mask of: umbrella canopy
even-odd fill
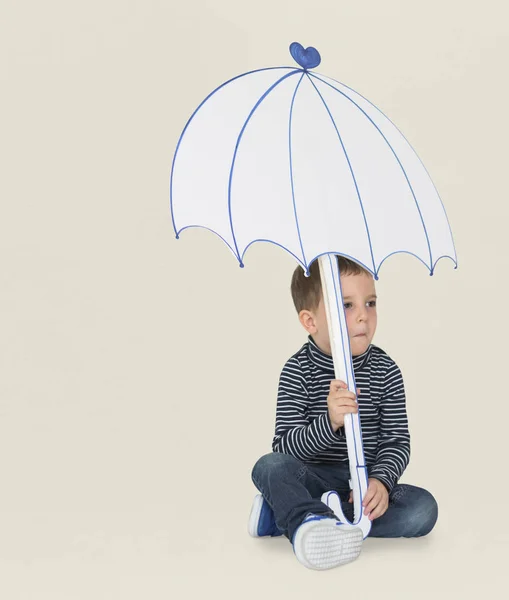
[[[187,227],[206,227],[223,239],[243,267],[246,249],[256,241],[273,242],[291,253],[308,273],[310,264],[319,256],[332,253],[345,255],[364,266],[377,279],[381,265],[388,256],[400,252],[412,254],[427,266],[431,274],[440,258],[447,257],[458,265],[449,223],[441,200],[422,162],[397,127],[368,100],[344,84],[304,68],[287,67],[263,69],[238,76],[218,87],[199,106],[188,121],[177,145],[170,178],[170,204],[176,236]],[[306,64],[298,45],[292,44],[292,55]]]
[[[221,237],[243,267],[243,258],[248,247],[259,240],[274,243],[291,253],[309,275],[310,264],[318,258],[336,378],[347,382],[349,390],[355,393],[356,387],[336,254],[351,258],[373,274],[376,280],[382,263],[392,254],[403,252],[414,255],[433,273],[438,260],[447,256],[457,266],[456,254],[449,224],[442,202],[424,166],[408,142],[392,122],[368,100],[347,86],[310,70],[320,64],[320,54],[313,48],[306,49],[294,42],[289,50],[301,68],[279,67],[262,69],[237,76],[218,87],[200,104],[188,121],[177,144],[170,176],[170,207],[176,237],[186,228],[205,227]],[[354,525],[362,529],[365,538],[372,524],[362,510],[362,500],[367,488],[367,471],[364,459],[360,419],[357,413],[344,417],[354,503]],[[334,504],[334,511],[343,524],[350,525],[338,504]],[[331,506],[327,492],[322,499]]]

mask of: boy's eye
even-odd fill
[[[376,300],[372,300],[372,301],[367,302],[368,306],[372,307],[376,306]],[[344,308],[347,309],[352,307],[352,303],[351,302],[347,302],[345,303],[344,304]]]

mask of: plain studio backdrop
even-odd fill
[[[0,512],[0,597],[6,600],[221,598],[301,598],[334,593],[347,598],[506,598],[504,562],[509,546],[507,504],[507,260],[508,14],[504,1],[365,1],[163,1],[18,2],[3,0],[0,30],[1,94],[1,245]],[[357,562],[326,572],[309,571],[298,563],[286,539],[251,539],[246,529],[254,488],[250,478],[253,463],[271,448],[279,373],[285,361],[306,341],[288,292],[295,259],[274,245],[259,243],[248,249],[243,270],[220,239],[205,230],[188,230],[176,241],[168,207],[168,180],[175,144],[188,117],[201,100],[222,81],[252,69],[293,64],[287,48],[293,40],[319,48],[323,60],[317,71],[340,80],[369,98],[398,125],[421,157],[442,196],[453,231],[460,267],[441,260],[433,277],[415,257],[397,254],[383,264],[378,284],[379,326],[374,342],[388,352],[404,371],[412,444],[412,459],[401,481],[428,488],[439,501],[439,520],[431,536],[419,539],[367,539]]]

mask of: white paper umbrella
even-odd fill
[[[368,100],[344,84],[309,70],[321,63],[317,50],[293,43],[289,50],[300,67],[267,68],[240,75],[219,86],[199,105],[185,126],[175,152],[170,178],[170,206],[176,237],[186,228],[203,227],[220,236],[243,267],[246,249],[256,241],[272,242],[291,253],[309,276],[309,267],[315,259],[319,261],[336,378],[345,380],[352,392],[356,389],[337,264],[334,255],[340,254],[359,263],[377,279],[382,262],[393,254],[401,252],[412,254],[427,266],[431,276],[439,259],[448,257],[457,265],[456,254],[450,228],[442,202],[422,162],[396,126]],[[368,486],[359,415],[347,415],[345,427],[354,500],[354,525],[361,527],[366,538],[372,522],[362,513],[362,499]],[[336,512],[344,524],[348,523],[339,506]]]

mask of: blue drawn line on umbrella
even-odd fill
[[[231,206],[231,192],[233,173],[236,159],[240,143],[246,128],[248,124],[258,107],[274,88],[286,79],[298,73],[302,73],[302,69],[296,69],[291,72],[286,74],[270,86],[259,99],[254,106],[248,116],[238,136],[232,161],[230,172],[228,187],[228,210],[232,236],[237,254],[240,260],[240,267],[244,267],[238,248],[233,225]]]
[[[289,116],[289,153],[290,175],[292,198],[295,219],[298,237],[304,263],[306,262],[306,258],[301,236],[296,206],[294,185],[292,151],[292,122],[294,103],[297,92],[305,74],[303,73],[297,84],[292,98]]]
[[[364,469],[363,473],[365,478],[367,488],[367,480],[364,454],[362,444],[362,429],[360,419],[357,415],[357,423],[359,430],[359,435],[356,435],[355,424],[354,426],[355,415],[349,415],[351,423],[354,440],[354,448],[356,463],[355,475],[359,489],[359,493],[362,500],[362,488],[358,471]],[[353,386],[356,391],[356,383],[352,357],[350,341],[347,334],[346,345],[343,333],[343,327],[340,327],[341,338],[343,350],[343,359],[347,380],[348,387],[351,388],[350,381],[350,374],[353,380]],[[338,314],[343,310],[345,325],[346,328],[346,315],[344,312],[343,296],[339,270],[336,262],[336,276],[332,278],[334,287],[334,292]],[[363,516],[361,506],[361,513],[356,521],[354,514],[353,524],[357,524],[362,520]],[[334,273],[333,260],[329,253],[328,258],[330,267]],[[350,356],[350,370],[348,369],[345,356]],[[336,283],[337,278],[339,285],[339,295]],[[341,298],[341,309],[338,299]],[[348,355],[345,346],[347,345],[348,349]],[[352,480],[355,478],[352,473]]]
[[[286,247],[279,243],[272,240],[262,238],[258,238],[251,241],[245,248],[242,254],[242,261],[247,251],[250,246],[257,242],[265,242],[276,245],[287,252],[302,266],[305,271],[307,277],[309,274],[308,267],[299,257]]]
[[[347,85],[332,78],[327,77],[336,83],[346,88],[363,99],[374,108],[392,124],[392,125],[399,133],[408,145],[421,164],[436,192],[445,215],[451,238],[456,258],[448,256],[455,264],[455,270],[458,266],[457,255],[451,228],[444,204],[438,191],[427,169],[418,154],[402,132],[392,120],[374,104],[371,101],[355,90]],[[325,83],[328,83],[322,79],[315,73],[313,75]],[[333,88],[339,92],[341,91],[336,88]],[[436,263],[441,259],[437,259]]]
[[[348,339],[346,344],[343,334],[343,328],[340,326],[341,340],[343,351],[343,358],[344,368],[346,373],[347,379],[347,383],[350,388],[349,373],[345,358],[347,354],[351,356],[351,348],[350,343]],[[333,278],[334,294],[338,316],[340,315],[340,310],[338,299],[340,296],[342,300],[342,309],[344,312],[344,302],[342,296],[342,291],[341,282],[339,282],[339,295],[336,284],[336,280],[334,276]],[[333,262],[330,254],[326,254],[329,264],[331,271],[334,271]],[[346,321],[346,314],[345,319]]]
[[[185,230],[191,228],[202,228],[207,230],[211,232],[220,238],[230,249],[234,255],[238,258],[235,252],[235,249],[218,233],[212,229],[203,225],[195,224],[197,225],[188,225],[183,227],[179,232],[180,233]]]
[[[343,334],[343,328],[340,327],[342,347],[343,347],[343,358],[344,366],[347,378],[347,384],[349,388],[351,387],[349,379],[350,379],[350,373],[347,366],[345,357],[350,355],[350,366],[354,387],[355,385],[355,376],[353,370],[353,363],[351,357],[351,349],[349,337],[347,337],[346,343]],[[344,307],[340,277],[339,280],[339,296],[336,284],[336,278],[333,277],[334,292],[336,303],[336,308],[338,312],[338,317],[340,314],[340,310],[345,310]],[[354,444],[356,463],[357,467],[359,464],[359,457],[357,448],[357,444]],[[334,268],[332,264],[332,258],[329,253],[328,257],[330,268],[334,273]],[[340,309],[338,298],[341,298],[341,307]],[[345,316],[344,314],[346,325],[346,313]],[[339,268],[336,263],[336,268],[339,269]],[[352,418],[352,426],[353,424],[353,416]]]
[[[188,120],[182,132],[178,141],[172,163],[172,166],[170,174],[170,209],[173,227],[176,234],[176,238],[179,239],[179,234],[183,229],[177,232],[173,211],[173,176],[175,163],[178,152],[179,149],[184,136],[192,120],[203,105],[216,93],[222,88],[236,80],[249,75],[265,71],[278,70],[289,70],[296,73],[295,67],[270,67],[250,71],[234,77],[215,88],[199,105],[192,114]],[[302,72],[302,68],[296,71]]]
[[[332,250],[325,252],[321,253],[316,256],[309,262],[309,266],[316,260],[321,256],[329,254],[334,254],[342,256],[350,259],[359,264],[372,274],[376,278],[376,273],[369,267],[357,258],[345,253],[338,251]],[[307,268],[306,276],[309,276],[309,269],[308,265],[303,265]]]
[[[301,266],[305,271],[306,276],[309,276],[309,266],[301,261],[297,255],[283,245],[271,240],[259,238],[251,241],[246,247],[242,255],[242,259],[243,259],[248,248],[253,244],[257,242],[266,242],[277,246],[289,253]],[[186,229],[195,228],[199,228],[206,229],[220,238],[228,247],[238,260],[238,258],[233,247],[218,233],[209,227],[198,225],[187,225],[180,230],[180,233]],[[310,265],[321,256],[331,254],[343,256],[350,259],[359,264],[368,271],[373,274],[370,268],[365,265],[356,258],[347,254],[334,251],[332,252],[326,252],[316,256],[309,264]],[[429,271],[429,266],[420,257],[409,251],[402,250],[400,251],[396,251],[388,255],[381,261],[379,269],[384,262],[391,256],[395,254],[402,253],[408,254],[417,258]],[[454,262],[453,258],[447,255],[443,255],[436,261],[435,265],[443,258],[449,258]]]
[[[321,256],[329,254],[341,255],[358,263],[374,276],[376,275],[370,268],[356,258],[347,254],[336,251],[330,251],[319,254],[307,264],[302,262],[302,261],[299,257],[286,247],[279,243],[272,240],[262,238],[258,238],[251,241],[245,248],[242,255],[242,259],[243,259],[249,247],[257,242],[264,242],[276,245],[290,254],[302,267],[305,272],[305,276],[309,278],[309,266]],[[208,229],[213,233],[224,239],[213,230]],[[234,255],[235,255],[235,251],[228,244]],[[198,228],[202,226],[194,226]]]
[[[289,253],[301,266],[305,271],[306,276],[309,276],[309,266],[316,260],[321,256],[331,254],[343,256],[350,259],[364,267],[365,269],[373,274],[370,268],[365,265],[356,258],[347,254],[333,251],[334,252],[326,252],[316,256],[308,265],[304,263],[290,250],[281,244],[272,240],[259,238],[251,241],[246,247],[242,255],[242,259],[243,259],[248,248],[253,244],[257,242],[266,242],[277,246]],[[200,228],[208,230],[222,240],[236,257],[238,259],[234,249],[219,233],[212,229],[203,225],[195,224],[197,225],[188,225],[182,228],[179,233],[191,228]],[[401,253],[405,253],[415,257],[429,270],[428,265],[418,256],[408,251],[402,250],[400,251],[396,251],[388,255],[381,261],[380,266],[384,263],[386,259],[395,254]],[[443,258],[448,258],[454,261],[454,259],[448,255],[444,255],[437,259],[436,263]]]
[[[366,112],[350,97],[336,87],[312,73],[311,76],[312,76],[333,89],[349,100],[351,102],[363,113],[374,126],[383,138],[389,147],[401,168],[415,202],[419,214],[426,238],[430,257],[430,264],[431,274],[433,274],[433,263],[431,246],[425,223],[415,194],[406,172],[400,160],[392,146],[378,126]]]
[[[457,269],[457,260],[449,255],[443,255],[436,260],[433,267],[433,272],[430,274],[433,274],[436,266],[440,259],[441,260],[443,258],[448,258],[452,260],[455,265],[455,269]],[[453,245],[454,247],[454,243],[453,241]],[[454,249],[455,251],[455,248]]]
[[[395,254],[401,253],[405,253],[413,256],[423,263],[430,273],[431,276],[434,275],[435,268],[437,264],[440,260],[444,258],[448,258],[452,260],[456,264],[456,262],[454,258],[448,255],[443,255],[438,258],[435,262],[431,271],[429,266],[422,258],[415,254],[409,251],[403,250],[398,250],[400,251],[395,251],[389,254],[383,258],[378,267],[377,273],[379,272],[383,263],[391,256]],[[457,268],[457,264],[455,267],[455,269]]]
[[[362,212],[369,244],[370,252],[373,264],[374,271],[376,272],[376,267],[368,224],[361,196],[351,162],[340,134],[334,119],[325,100],[315,84],[309,75],[306,75],[315,89],[327,111],[337,134],[347,161],[354,184]],[[376,274],[374,279],[377,279]]]

